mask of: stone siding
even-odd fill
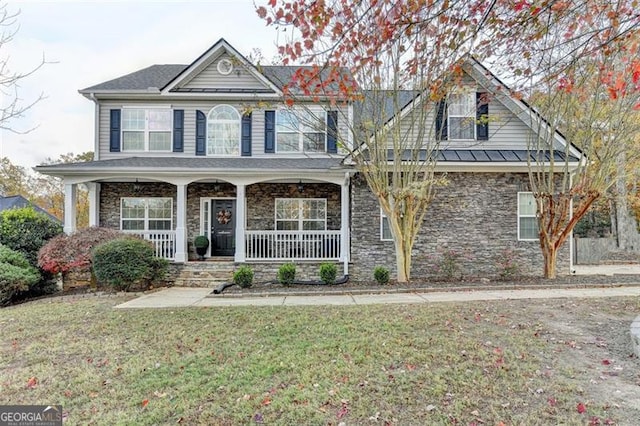
[[[543,260],[538,241],[517,241],[517,192],[528,190],[528,178],[526,174],[499,173],[448,173],[449,184],[439,190],[425,217],[421,230],[416,240],[412,255],[412,279],[437,275],[435,267],[443,251],[454,250],[462,255],[459,262],[464,276],[496,277],[499,273],[497,262],[505,249],[513,249],[515,260],[525,275],[543,275]],[[380,241],[380,210],[378,202],[362,178],[355,177],[352,182],[351,266],[350,275],[359,281],[372,279],[374,266],[388,267],[394,276],[396,261],[393,241]],[[558,256],[558,274],[569,274],[569,244],[565,244]]]

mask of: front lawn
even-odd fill
[[[633,298],[480,302],[450,304],[386,305],[335,307],[256,307],[137,310],[115,310],[111,308],[125,299],[95,298],[76,301],[42,301],[0,310],[0,404],[62,404],[68,424],[319,424],[500,424],[633,424],[640,416],[640,362],[630,355],[629,324],[640,311],[640,300]]]

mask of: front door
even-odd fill
[[[235,200],[223,199],[211,199],[211,256],[235,256]]]

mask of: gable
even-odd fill
[[[175,91],[221,91],[244,92],[249,91],[274,93],[273,89],[268,86],[265,82],[260,80],[251,72],[250,67],[244,64],[234,56],[225,51],[211,60],[208,64],[204,66],[187,81],[172,90]],[[229,71],[227,74],[223,73]]]
[[[252,64],[223,39],[220,39],[178,75],[162,88],[162,94],[179,92],[188,93],[226,93],[230,94],[241,93],[261,93],[277,95],[282,95],[281,91]]]

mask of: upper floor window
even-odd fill
[[[122,151],[171,151],[172,147],[172,110],[169,108],[156,108],[152,109],[132,108],[123,108],[122,113]]]
[[[173,198],[121,198],[121,229],[127,231],[172,230],[172,218]]]
[[[518,240],[538,240],[539,236],[539,231],[537,215],[537,206],[533,192],[518,192],[518,206],[517,210],[518,218]]]
[[[239,155],[241,132],[241,115],[235,108],[229,105],[218,105],[209,112],[207,123],[208,123],[207,132],[207,155]]]
[[[476,140],[476,92],[463,92],[461,93],[454,93],[449,96],[447,100],[448,110],[448,140]]]
[[[278,153],[305,152],[326,152],[326,111],[317,111],[299,110],[295,111],[282,109],[276,112],[276,149]]]
[[[326,199],[275,199],[275,214],[276,230],[326,230]]]

